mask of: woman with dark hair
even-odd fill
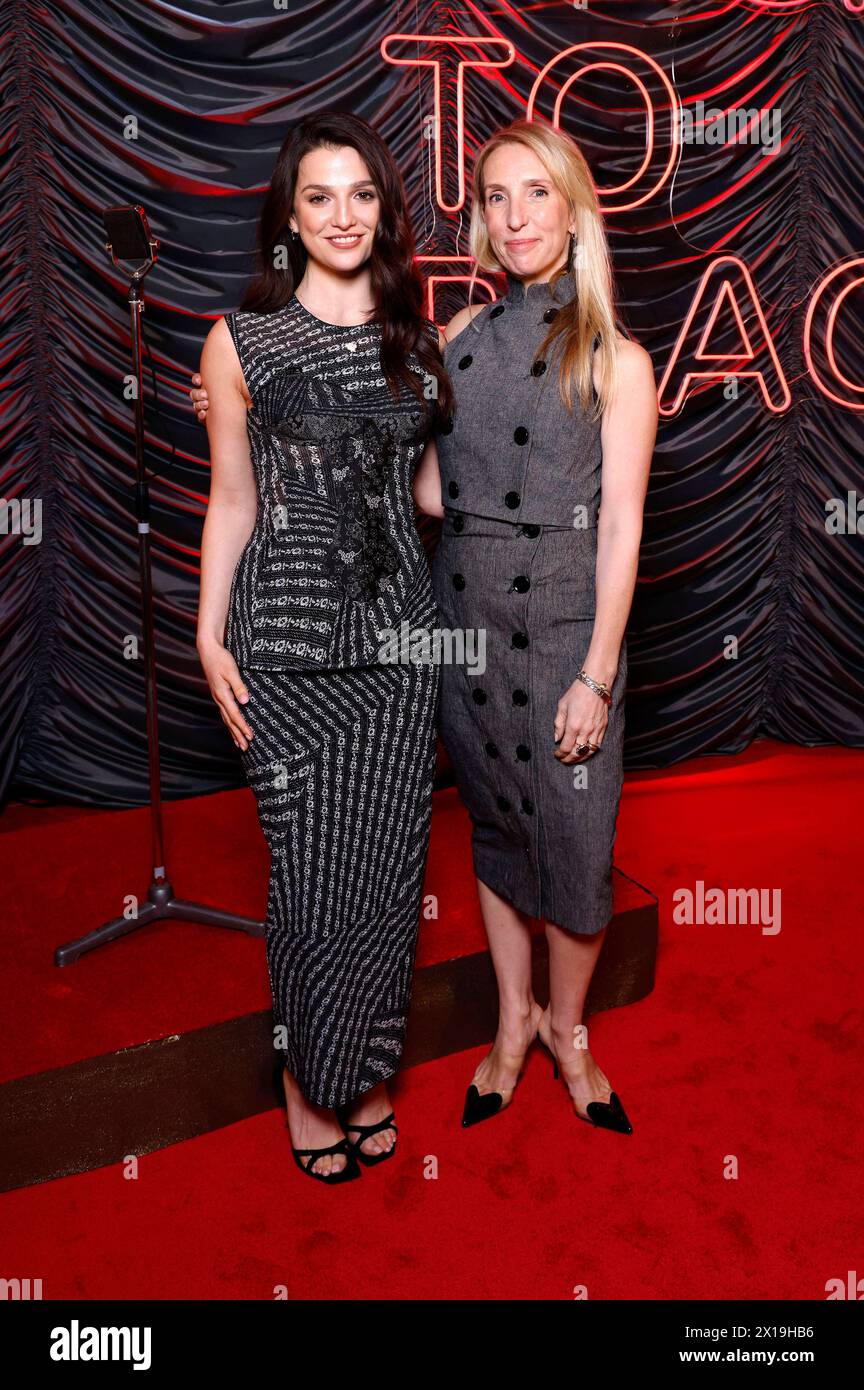
[[[300,1169],[328,1183],[345,1181],[392,1153],[397,1130],[384,1083],[398,1068],[403,1049],[431,815],[438,666],[387,658],[400,625],[433,632],[437,613],[425,551],[416,531],[411,481],[440,407],[446,413],[450,398],[435,326],[426,321],[402,183],[385,144],[366,122],[347,113],[323,112],[298,122],[282,145],[260,218],[260,271],[238,311],[217,320],[201,353],[213,477],[202,542],[198,651],[210,689],[242,758],[271,854],[265,945],[294,1157]]]

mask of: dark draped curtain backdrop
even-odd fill
[[[432,70],[384,62],[379,44],[388,33],[503,36],[517,49],[510,67],[467,74],[464,91],[466,165],[493,128],[525,112],[536,76],[565,47],[584,42],[632,45],[662,67],[684,106],[780,113],[782,141],[773,153],[748,138],[686,144],[659,190],[628,208],[662,173],[669,149],[670,110],[659,79],[627,51],[606,49],[643,78],[658,111],[651,167],[629,191],[610,198],[606,218],[624,323],[652,357],[659,387],[704,274],[718,257],[736,257],[750,274],[792,398],[786,409],[769,410],[755,381],[692,383],[680,410],[660,419],[629,640],[628,767],[658,768],[692,755],[741,751],[759,734],[805,744],[860,744],[864,594],[861,543],[854,526],[826,526],[826,503],[837,497],[850,516],[863,489],[862,454],[862,208],[864,21],[839,0],[804,5],[727,0],[700,3],[526,3],[522,1],[255,0],[177,5],[157,0],[7,0],[0,6],[2,101],[2,478],[3,788],[6,795],[124,806],[147,799],[142,660],[129,657],[139,622],[125,283],[105,257],[100,212],[108,204],[143,203],[162,251],[146,282],[147,414],[165,795],[173,798],[242,784],[239,760],[208,696],[194,646],[201,528],[208,488],[207,439],[184,395],[212,320],[238,305],[249,273],[259,204],[289,121],[328,105],[368,117],[387,139],[406,178],[422,256],[466,254],[467,216],[437,208],[428,118],[435,114]],[[627,76],[601,67],[573,82],[563,99],[561,122],[582,146],[601,191],[637,174],[645,144],[645,104]],[[445,201],[455,202],[456,68],[448,58],[442,84]],[[721,300],[707,352],[741,354],[741,334],[730,299]],[[681,349],[691,364],[724,276],[716,270]],[[12,523],[14,499],[40,505],[40,542],[27,545]],[[804,331],[814,292],[836,270],[830,297],[816,304],[811,371]],[[734,264],[729,276],[758,349],[758,319]],[[574,65],[556,70],[537,101],[544,116]],[[436,294],[439,323],[463,302],[460,286]],[[826,358],[826,324],[839,302],[832,338],[838,376]]]

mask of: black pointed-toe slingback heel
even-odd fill
[[[601,1128],[624,1134],[632,1134],[633,1130],[617,1092],[612,1091],[608,1102],[592,1101],[587,1106],[587,1117],[582,1115],[574,1107],[574,1113],[579,1120]],[[553,1058],[553,1078],[557,1081],[559,1074],[557,1060]]]

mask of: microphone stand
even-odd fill
[[[135,511],[137,522],[149,772],[150,820],[153,871],[146,902],[132,916],[115,918],[80,938],[57,947],[54,954],[54,964],[61,967],[75,962],[85,953],[135,931],[151,922],[168,919],[239,930],[258,936],[264,935],[265,923],[214,907],[177,898],[167,874],[163,837],[152,577],[150,556],[149,487],[145,472],[141,337],[141,316],[145,306],[138,284],[155,264],[158,242],[150,239],[150,257],[131,273],[128,298],[130,317],[134,376],[137,387],[134,402],[136,472]],[[118,269],[120,262],[110,241],[105,247]]]

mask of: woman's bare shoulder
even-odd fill
[[[238,352],[231,332],[226,317],[219,317],[206,335],[202,349],[199,370],[206,386],[210,384],[223,386],[228,385],[235,387],[243,397],[248,406],[251,402],[251,396],[246,385]]]
[[[617,349],[621,360],[630,364],[643,364],[651,362],[650,354],[635,340],[616,333]]]
[[[236,347],[225,315],[215,320],[205,338],[202,350],[209,353],[214,359],[230,361],[232,356],[236,357]]]
[[[615,336],[616,352],[619,370],[625,378],[639,377],[649,370],[653,373],[653,364],[649,353],[640,344],[616,331]],[[602,371],[604,350],[601,342],[597,348],[594,356],[596,368]]]

